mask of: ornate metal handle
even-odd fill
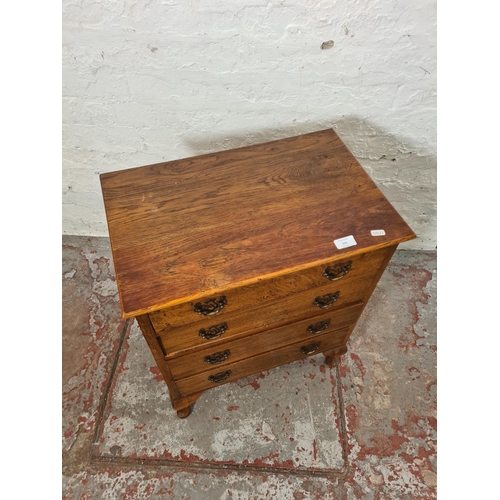
[[[322,275],[331,281],[341,280],[351,269],[352,261],[348,261],[344,263],[339,263],[332,266],[326,266],[322,274]]]
[[[339,296],[340,292],[336,290],[336,292],[316,297],[313,303],[316,306],[323,309],[330,307],[335,302],[336,302]]]
[[[328,320],[321,321],[317,323],[309,325],[306,329],[312,334],[318,334],[322,332],[328,328],[330,324],[330,319],[326,319]]]
[[[204,361],[209,364],[215,365],[216,364],[220,364],[227,360],[229,358],[230,354],[230,350],[226,348],[226,350],[212,354],[213,355],[208,355],[204,357]]]
[[[202,303],[199,302],[194,305],[194,311],[202,315],[209,316],[215,315],[221,311],[227,303],[227,300],[225,296],[222,296],[216,299],[210,299]]]
[[[302,353],[307,355],[312,354],[318,350],[319,348],[321,343],[319,341],[318,343],[314,343],[304,346],[303,345],[300,349]]]
[[[219,325],[214,325],[205,329],[203,328],[199,330],[199,336],[207,340],[210,340],[218,338],[224,334],[227,331],[228,327],[227,323],[223,323]]]
[[[226,370],[228,371],[221,372],[214,375],[209,376],[207,379],[213,383],[219,383],[226,380],[230,375],[231,374],[231,370]]]

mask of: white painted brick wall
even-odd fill
[[[231,0],[101,0],[63,0],[63,230],[64,234],[108,235],[98,175],[106,172],[272,140],[331,127],[335,129],[373,179],[420,237],[403,248],[428,249],[436,248],[436,1],[363,0],[243,1]],[[334,41],[331,49],[321,49],[323,42]]]

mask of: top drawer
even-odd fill
[[[152,324],[157,332],[163,330],[202,321],[211,316],[217,316],[222,319],[226,313],[243,309],[249,309],[262,305],[263,301],[270,302],[275,301],[302,291],[322,286],[332,281],[342,280],[347,282],[374,275],[382,264],[389,248],[384,248],[373,252],[357,255],[348,259],[336,259],[325,265],[313,267],[263,280],[242,287],[231,289],[224,293],[196,301],[188,302],[153,312],[149,314]]]

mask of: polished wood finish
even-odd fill
[[[173,404],[177,401],[181,399],[181,395],[177,387],[165,358],[165,353],[162,348],[156,335],[148,315],[141,315],[136,318],[147,343],[152,353],[154,359],[168,387]]]
[[[177,411],[177,416],[182,419],[185,418],[186,418],[191,414],[192,410],[192,405],[187,406],[187,407]]]
[[[341,356],[347,352],[347,348],[346,344],[336,348],[332,350],[325,352],[324,351],[325,357],[325,364],[331,368],[332,368],[336,365],[335,364],[339,362]]]
[[[206,356],[222,352],[229,351],[226,361],[217,366],[221,366],[284,346],[296,341],[313,342],[319,334],[334,331],[350,325],[359,317],[362,305],[353,307],[349,307],[337,312],[324,313],[314,317],[281,327],[252,334],[241,335],[238,339],[210,345],[197,350],[190,349],[184,356],[177,355],[167,359],[167,363],[174,377],[180,378],[210,369],[205,360]],[[322,320],[330,320],[328,326],[316,335],[308,331],[308,327]]]
[[[323,352],[327,365],[332,366],[346,350],[346,344],[364,308],[398,244],[416,237],[332,129],[237,149],[109,173],[100,175],[123,317],[137,317],[141,329],[169,389],[172,405],[180,418],[186,418],[203,391],[248,375]],[[352,235],[356,245],[338,249],[334,240]],[[384,236],[372,236],[371,230],[385,230]]]
[[[186,408],[196,401],[201,395],[201,393],[195,394],[191,394],[187,397],[181,394],[172,375],[165,358],[163,351],[149,319],[147,315],[141,315],[136,318],[147,343],[151,351],[155,361],[167,385],[170,394],[172,407],[176,410],[182,410]]]
[[[249,332],[273,327],[285,323],[319,314],[328,310],[335,311],[345,306],[362,303],[373,279],[372,277],[354,282],[351,287],[333,284],[299,293],[278,302],[267,303],[263,302],[258,303],[260,307],[235,312],[206,321],[169,330],[164,330],[157,332],[161,339],[166,353],[171,353],[207,343],[199,334],[201,328],[226,322],[228,327],[226,332],[221,338],[227,339],[242,332]],[[340,292],[337,300],[327,309],[322,309],[314,304],[315,299],[331,292]]]
[[[270,277],[328,263],[333,257],[354,255],[368,248],[372,250],[414,238],[414,234],[369,177],[332,129],[247,147],[115,172],[101,174],[101,180],[116,274],[124,317],[131,317],[179,303],[214,295]],[[354,234],[358,246],[339,250],[332,240]],[[374,238],[369,232],[373,229],[384,229],[387,235]]]
[[[325,352],[325,364],[331,368],[333,368],[334,364],[338,363],[340,356],[347,352],[347,348],[345,344],[356,326],[356,321],[351,324],[343,346],[332,351]],[[368,298],[372,295],[375,288],[395,251],[398,245],[393,245],[387,249],[385,257],[374,278],[370,287],[367,292]],[[360,309],[359,313],[360,317],[368,301],[366,300]]]
[[[348,332],[347,328],[344,329],[319,335],[315,339],[302,340],[277,349],[274,349],[244,360],[222,366],[212,367],[205,371],[185,378],[179,379],[177,382],[179,389],[184,393],[204,391],[222,383],[228,383],[243,377],[311,356],[325,351],[329,351],[341,347]],[[228,377],[224,378],[220,383],[214,382],[210,380],[210,376],[227,373],[230,372]],[[300,349],[317,343],[319,344],[318,348],[312,352],[306,353]]]
[[[340,287],[357,279],[366,279],[373,275],[380,266],[387,252],[386,248],[372,252],[357,255],[349,259],[332,260],[325,264],[277,276],[235,289],[231,289],[223,294],[227,301],[219,313],[208,317],[194,312],[195,305],[203,300],[190,301],[182,304],[150,313],[150,317],[156,332],[189,324],[193,325],[198,322],[202,322],[206,324],[221,320],[228,314],[236,311],[253,309],[264,303],[277,302],[300,292],[330,285]],[[351,262],[350,271],[342,278],[332,282],[323,275],[325,268],[332,267],[337,263],[341,264]],[[217,300],[221,295],[216,294],[208,298]]]

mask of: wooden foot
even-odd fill
[[[191,414],[194,404],[201,395],[203,393],[198,393],[183,398],[174,402],[173,407],[177,412],[177,416],[180,418],[187,418]]]
[[[337,364],[340,359],[340,356],[346,353],[347,352],[347,348],[345,345],[333,350],[325,352],[325,364],[331,368],[332,368]]]
[[[188,407],[178,410],[177,411],[177,416],[182,419],[185,418],[186,418],[191,414],[193,405],[189,405]]]

